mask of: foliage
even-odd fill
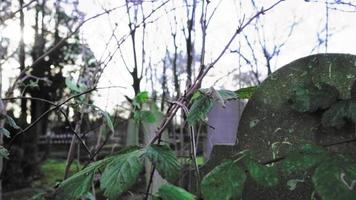
[[[142,111],[138,111],[134,112],[134,119],[137,121],[141,121],[149,123],[154,123],[156,121],[156,117],[154,115],[151,111],[144,110]]]
[[[244,158],[244,163],[250,175],[255,181],[261,185],[268,187],[274,186],[278,184],[279,182],[279,177],[277,169],[275,166],[275,165],[268,167],[264,165],[260,164],[256,161],[250,158],[246,158],[245,160]]]
[[[257,87],[249,87],[247,88],[243,88],[234,92],[229,90],[216,90],[213,88],[205,89],[201,89],[193,94],[191,100],[192,104],[187,117],[187,122],[191,125],[193,125],[200,121],[204,120],[209,112],[212,108],[215,102],[219,103],[223,106],[225,106],[226,101],[237,99],[247,99],[251,97]]]
[[[314,184],[314,188],[323,200],[347,200],[354,199],[356,195],[356,163],[350,159],[346,157],[340,155],[332,158],[320,164],[313,174],[312,179]]]
[[[286,159],[283,160],[282,164],[282,168],[285,173],[290,174],[295,172],[304,171],[315,166],[324,160],[328,158],[328,153],[322,148],[318,146],[310,144],[304,144],[299,148],[295,151],[290,152],[287,156]]]
[[[174,180],[179,174],[181,166],[180,165],[177,158],[172,150],[167,145],[150,145],[145,148],[141,148],[134,146],[123,150],[116,155],[92,163],[87,167],[61,183],[57,195],[58,199],[76,199],[86,195],[90,188],[94,177],[99,168],[102,173],[100,180],[100,189],[104,191],[104,195],[110,199],[116,199],[124,192],[134,185],[140,173],[143,169],[143,162],[144,158],[149,159],[156,167],[160,174],[168,180]]]
[[[111,156],[110,158],[95,162],[89,165],[89,166],[65,180],[60,184],[56,198],[57,199],[77,199],[83,196],[90,190],[93,179],[95,174],[97,170],[107,164],[108,161],[112,160]]]
[[[148,92],[146,91],[143,92],[141,92],[136,95],[132,103],[134,107],[133,119],[139,122],[155,123],[156,121],[156,117],[152,108],[151,106],[150,110],[144,110],[141,104],[148,103],[149,97]]]
[[[356,186],[356,162],[351,158],[342,154],[337,154],[333,155],[329,153],[323,148],[319,146],[310,144],[302,144],[296,149],[290,152],[282,162],[282,170],[288,174],[296,172],[300,172],[313,169],[312,174],[312,180],[316,191],[323,200],[344,200],[353,199],[356,194],[355,188]],[[239,198],[242,192],[243,186],[247,177],[244,170],[237,166],[236,162],[242,160],[250,177],[256,181],[259,185],[270,187],[277,185],[279,181],[279,175],[278,168],[274,165],[270,167],[260,164],[252,158],[251,154],[244,153],[244,156],[234,161],[228,160],[216,167],[204,177],[201,186],[204,199],[230,199]],[[297,183],[304,182],[304,179],[292,179],[287,182],[289,189],[293,190],[297,187]]]
[[[349,199],[355,196],[356,174],[356,168],[355,161],[341,154],[331,154],[322,147],[312,144],[298,144],[282,159],[271,162],[279,162],[279,165],[266,165],[258,162],[248,150],[242,152],[242,156],[236,160],[227,160],[217,166],[203,178],[200,187],[204,200],[217,199],[227,200],[240,198],[247,178],[253,179],[257,184],[267,187],[272,187],[280,184],[280,176],[303,172],[310,172],[316,193],[324,200],[334,199],[339,200]],[[143,169],[143,159],[149,159],[161,175],[167,180],[172,182],[178,177],[181,170],[181,166],[174,152],[166,145],[151,144],[143,148],[133,147],[100,161],[96,161],[83,170],[61,183],[59,188],[61,192],[59,197],[67,199],[76,199],[88,194],[94,176],[99,169],[103,172],[100,181],[100,188],[108,199],[116,199],[124,192],[134,185],[140,173]],[[186,120],[190,125],[204,119],[215,101],[224,104],[225,101],[242,97],[233,92],[225,90],[217,91],[211,88],[200,91],[194,94],[191,108]],[[318,109],[328,109],[331,105],[330,111],[336,104],[332,105],[331,100],[318,104],[310,104],[310,100],[321,98],[325,94],[310,94],[309,90],[302,88],[297,89],[294,98],[293,105],[306,112]],[[161,187],[157,193],[153,195],[153,199],[167,200],[182,199],[195,199],[193,195],[181,188],[167,183]],[[155,112],[155,108],[149,111],[143,110],[141,104],[147,101],[149,96],[145,93],[140,93],[139,97],[135,97],[136,102],[140,104],[140,109],[135,113],[140,121],[152,122],[154,117],[149,116]],[[286,183],[290,190],[294,190],[299,182],[304,182],[307,177],[303,179],[291,179]],[[323,92],[328,86],[322,86]],[[343,100],[343,103],[352,101]],[[345,115],[339,117],[344,119]]]
[[[104,117],[104,121],[105,121],[108,128],[110,129],[111,133],[114,133],[115,129],[114,131],[114,125],[110,116],[110,114],[99,107],[94,105],[95,104],[87,104],[90,106],[98,110],[99,110],[99,111],[102,115]]]
[[[102,175],[100,182],[100,188],[104,191],[104,195],[111,199],[117,199],[119,195],[130,188],[136,181],[140,172],[143,170],[143,165],[139,158],[143,154],[143,150],[136,150],[131,152],[114,157],[107,165]]]
[[[244,170],[238,167],[233,161],[229,160],[224,162],[216,167],[204,177],[201,184],[201,188],[202,194],[205,200],[212,200],[221,199],[221,200],[238,199],[241,195],[243,190],[246,177]]]
[[[348,121],[355,123],[356,123],[356,100],[344,100],[338,102],[330,107],[328,110],[323,113],[322,118],[322,125],[325,127],[331,127],[340,128],[344,126]]]
[[[192,105],[186,120],[191,125],[193,125],[199,121],[204,120],[207,114],[211,109],[213,106],[213,100],[209,97],[206,95],[201,95],[195,99]]]
[[[182,188],[169,184],[165,184],[160,187],[157,196],[156,194],[156,199],[165,200],[195,200],[195,196]]]
[[[107,126],[109,127],[112,133],[114,133],[114,126],[110,116],[109,113],[104,111],[104,112],[101,113],[104,115]]]
[[[180,174],[181,166],[174,152],[166,145],[149,145],[145,150],[145,156],[149,158],[153,165],[155,166],[162,177],[170,181],[174,181],[179,175]]]
[[[251,97],[254,93],[258,87],[256,86],[252,86],[250,87],[242,88],[236,91],[235,92],[238,98],[241,99],[247,99],[251,98]]]
[[[8,138],[10,138],[10,132],[6,129],[2,127],[0,129],[0,134],[6,136]]]
[[[132,104],[139,109],[140,109],[142,104],[148,101],[149,97],[149,95],[147,91],[143,91],[143,92],[138,93],[133,100]]]
[[[69,78],[66,78],[65,81],[66,86],[73,92],[78,94],[84,92],[85,88],[85,86],[81,85],[79,86],[74,82],[75,81]]]
[[[0,145],[0,158],[4,158],[8,159],[9,157],[8,158],[9,154],[9,153],[7,149]]]
[[[335,103],[339,95],[339,94],[338,90],[334,87],[330,85],[323,83],[322,83],[318,85],[311,84],[299,85],[294,88],[290,100],[294,109],[300,112],[314,112],[318,110],[319,109],[324,109],[328,108],[334,103]]]
[[[6,123],[10,125],[12,128],[17,129],[21,129],[16,123],[14,119],[8,115],[5,115]]]

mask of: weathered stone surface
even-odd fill
[[[317,87],[324,84],[327,84],[336,88],[339,92],[339,99],[350,99],[350,92],[352,85],[356,79],[356,56],[340,54],[320,54],[306,57],[295,61],[278,70],[265,80],[257,90],[248,103],[241,118],[238,133],[238,150],[249,149],[253,150],[260,161],[267,161],[279,156],[283,155],[297,144],[306,142],[320,144],[326,144],[354,137],[355,133],[354,125],[350,123],[341,129],[328,128],[321,126],[321,115],[323,111],[319,109],[315,112],[300,112],[294,109],[290,103],[290,99],[293,95],[294,89],[302,85],[313,85]],[[308,179],[303,183],[299,184],[295,190],[289,191],[286,183],[288,179],[296,178],[301,179],[303,175],[300,174],[293,177],[289,177],[282,181],[278,187],[271,189],[266,189],[249,182],[243,199],[310,199],[313,190]],[[346,144],[333,147],[332,151],[351,153],[356,151],[356,144]]]

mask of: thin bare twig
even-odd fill
[[[71,100],[73,99],[81,96],[92,92],[93,91],[97,89],[98,88],[93,88],[83,92],[76,95],[74,95],[68,98],[62,102],[53,107],[54,108],[49,109],[43,113],[33,122],[24,129],[20,130],[19,132],[15,134],[9,142],[7,146],[8,149],[10,149],[13,143],[17,137],[25,133],[38,123],[38,122],[46,116],[53,111],[57,110],[58,109],[63,105],[67,103]]]
[[[24,76],[28,70],[37,64],[41,61],[46,57],[61,47],[65,42],[66,41],[79,31],[82,26],[88,22],[101,16],[105,14],[109,13],[122,7],[123,6],[119,6],[106,11],[95,15],[91,17],[90,17],[82,22],[72,31],[65,37],[63,38],[57,43],[47,51],[35,60],[32,64],[28,66],[20,72],[19,76],[17,76],[17,77],[12,85],[12,87],[10,87],[6,94],[7,97],[11,96],[20,78]]]
[[[189,101],[186,99],[188,99],[198,90],[201,83],[205,76],[222,57],[229,48],[232,43],[235,39],[250,23],[261,15],[266,14],[264,13],[272,9],[282,2],[286,1],[284,0],[280,0],[275,3],[269,7],[265,9],[263,8],[248,20],[240,25],[230,39],[221,52],[214,61],[207,65],[205,70],[204,71],[199,73],[200,74],[192,85],[186,90],[185,94],[181,97],[179,97],[177,101],[181,103],[186,105]],[[174,104],[169,107],[165,118],[159,127],[156,132],[156,136],[153,138],[149,144],[153,144],[154,143],[160,138],[163,133],[164,129],[168,126],[169,123],[173,118],[180,107],[176,104]],[[202,70],[205,67],[201,67]],[[201,66],[205,66],[205,65],[202,64]]]
[[[36,1],[37,0],[31,0],[31,1],[24,5],[20,8],[17,10],[13,12],[8,15],[3,16],[5,17],[0,17],[0,22],[2,23],[9,19],[13,18],[15,15],[25,8],[30,6],[32,3]]]

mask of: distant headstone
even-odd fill
[[[228,145],[232,146],[236,143],[237,131],[238,126],[241,114],[244,107],[244,103],[237,100],[232,100],[234,101],[229,101],[225,103],[225,107],[219,103],[215,103],[212,109],[208,115],[208,132],[204,148],[204,154],[205,160],[209,160],[212,151],[215,145]]]
[[[126,146],[131,146],[140,144],[139,143],[139,127],[140,127],[138,123],[133,119],[129,119],[128,122],[127,132],[126,139]]]

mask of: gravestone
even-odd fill
[[[311,91],[313,86],[321,88],[325,85],[335,88],[339,94],[337,98],[345,100],[350,98],[350,92],[352,85],[356,79],[356,56],[337,54],[319,54],[297,60],[287,65],[274,73],[265,80],[257,90],[248,103],[240,121],[238,150],[249,149],[253,150],[258,159],[263,162],[283,155],[296,144],[301,143],[307,143],[326,144],[354,137],[355,133],[354,125],[350,124],[340,129],[321,127],[321,109],[317,109],[313,112],[302,112],[291,105],[290,101],[296,93],[296,89],[302,86],[306,86]],[[247,199],[265,199],[267,194],[270,199],[309,199],[313,192],[311,185],[310,177],[305,177],[302,173],[294,177],[288,177],[284,180],[282,180],[279,186],[273,189],[268,189],[257,186],[251,183],[250,187],[246,187],[246,192],[244,196]],[[336,146],[331,150],[344,153],[356,152],[356,145],[351,143],[344,145]],[[288,179],[295,179],[306,180],[301,184],[294,190],[290,192],[286,183]],[[332,97],[334,92],[328,92],[324,98]],[[323,101],[319,99],[315,101]]]
[[[214,147],[219,148],[214,146],[233,146],[236,142],[237,130],[241,114],[245,103],[241,101],[237,100],[233,100],[226,102],[224,107],[221,103],[215,103],[212,109],[208,114],[208,125],[211,127],[208,127],[207,136],[204,147],[204,156],[205,160],[209,160],[212,151]]]
[[[313,93],[320,90],[324,90],[325,84],[330,91],[322,94],[327,100],[319,99],[314,102],[321,104],[328,104],[328,100],[340,102],[340,101],[350,99],[350,93],[352,86],[356,79],[356,56],[344,54],[318,54],[299,59],[281,68],[269,76],[258,88],[247,104],[242,114],[238,130],[238,142],[234,147],[217,149],[215,153],[213,149],[211,157],[213,157],[203,168],[203,173],[206,173],[221,162],[225,158],[231,157],[238,152],[247,149],[252,150],[257,159],[262,162],[284,155],[297,144],[305,143],[326,144],[349,139],[355,136],[355,125],[351,123],[347,123],[340,127],[326,127],[322,121],[322,115],[325,111],[328,105],[320,105],[308,110],[304,111],[296,106],[294,96],[300,92],[299,88],[307,88],[307,90],[301,90]],[[313,194],[313,189],[309,174],[304,173],[282,178],[278,186],[271,188],[265,188],[256,184],[251,180],[246,183],[242,199],[252,199],[256,200],[273,199],[282,200],[286,199],[291,200],[297,200],[310,199]],[[356,151],[356,146],[353,142],[348,144],[338,145],[328,150],[339,152],[352,153],[355,157]],[[291,179],[297,179],[301,181],[294,190],[289,190],[286,182]],[[308,104],[302,106],[313,107],[313,101]]]

